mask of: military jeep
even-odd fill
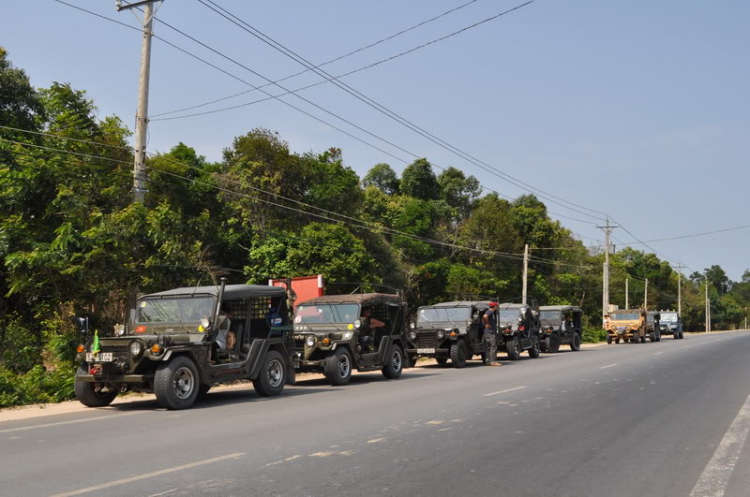
[[[540,354],[540,325],[538,313],[528,304],[504,303],[498,306],[499,311],[498,318],[498,335],[497,339],[498,351],[505,350],[509,360],[518,360],[523,351],[528,350],[530,358],[537,358]]]
[[[294,322],[294,366],[299,372],[322,372],[331,385],[343,385],[349,382],[354,367],[359,371],[370,371],[381,370],[385,378],[394,379],[399,377],[405,364],[404,355],[406,311],[406,304],[399,295],[371,293],[370,294],[328,295],[305,301],[296,308]],[[382,327],[371,326],[377,321],[384,323]]]
[[[621,309],[610,312],[605,319],[605,329],[607,333],[607,344],[625,342],[639,343],[637,342],[645,343],[646,339],[646,311],[642,309]]]
[[[661,339],[661,330],[660,323],[661,317],[659,312],[655,311],[648,311],[646,318],[646,334],[651,342],[659,342]]]
[[[673,339],[683,339],[684,337],[682,323],[681,319],[678,313],[674,311],[661,311],[661,319],[659,323],[661,335],[673,335]]]
[[[79,345],[77,360],[81,363],[75,378],[75,393],[80,402],[89,407],[99,407],[109,405],[119,393],[127,391],[153,392],[161,405],[168,409],[182,409],[190,407],[200,395],[206,394],[213,384],[235,380],[252,380],[256,392],[263,396],[274,396],[281,393],[287,380],[292,383],[294,376],[291,360],[293,344],[284,288],[254,285],[228,285],[222,280],[221,286],[179,288],[140,297],[127,325],[116,327],[115,337],[89,337],[86,344]]]
[[[457,301],[436,304],[432,306],[424,306],[419,308],[416,321],[410,324],[410,330],[407,335],[407,346],[406,353],[410,363],[414,363],[419,356],[434,357],[439,364],[446,364],[449,358],[454,368],[464,368],[467,360],[472,359],[475,354],[485,356],[484,328],[482,317],[489,308],[489,301]]]
[[[582,320],[583,312],[580,307],[572,306],[554,305],[556,306],[540,306],[540,321],[542,333],[541,340],[541,348],[542,352],[557,353],[561,345],[569,344],[572,351],[580,351],[582,331]]]

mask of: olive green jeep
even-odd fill
[[[101,337],[88,335],[87,343],[79,345],[77,359],[80,365],[75,378],[75,393],[80,402],[89,407],[108,406],[119,393],[128,391],[153,392],[161,405],[168,409],[183,409],[189,407],[214,384],[236,380],[251,380],[256,391],[263,396],[274,396],[281,393],[286,383],[295,381],[291,358],[293,346],[285,288],[256,285],[226,285],[223,279],[220,286],[180,288],[143,296],[139,299],[128,323],[116,328],[114,336]]]
[[[294,364],[297,371],[323,373],[331,385],[342,385],[348,383],[354,368],[360,371],[370,371],[381,370],[385,378],[394,379],[399,377],[405,364],[404,357],[405,340],[406,304],[399,295],[372,293],[368,294],[332,295],[315,298],[301,303],[295,312],[294,325]]]

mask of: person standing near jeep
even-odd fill
[[[497,350],[497,331],[496,320],[497,302],[489,302],[489,308],[483,313],[482,320],[484,328],[484,333],[483,337],[485,341],[485,364],[489,366],[500,366],[502,365],[496,362]]]

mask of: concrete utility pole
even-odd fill
[[[151,51],[151,39],[153,35],[153,17],[155,13],[153,5],[157,0],[147,0],[124,4],[120,0],[116,0],[116,7],[118,12],[144,6],[144,16],[142,22],[143,32],[138,102],[136,117],[136,125],[134,149],[134,202],[143,203],[145,195],[147,175],[145,165],[148,117],[148,106]]]
[[[598,228],[603,229],[605,234],[605,243],[604,247],[605,253],[605,261],[603,265],[603,282],[602,311],[602,318],[604,323],[604,318],[608,312],[609,306],[609,258],[611,246],[610,236],[612,229],[616,228],[617,226],[610,225],[608,216],[606,216],[606,226],[598,226]]]
[[[648,278],[646,278],[645,281],[644,303],[644,309],[647,310],[648,310]]]
[[[708,294],[708,281],[707,276],[704,276],[705,280],[705,326],[706,332],[710,332],[710,306]]]
[[[523,283],[522,294],[522,303],[527,305],[527,291],[528,273],[529,251],[529,245],[525,244],[523,264],[523,274],[522,279]]]
[[[629,310],[629,278],[626,278],[625,285],[625,308]]]
[[[677,266],[678,272],[678,315],[682,317],[681,308],[681,271],[684,265],[680,264]]]

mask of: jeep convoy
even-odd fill
[[[224,278],[218,286],[179,288],[139,297],[127,323],[116,327],[113,336],[100,337],[82,325],[86,340],[77,349],[77,360],[80,364],[75,379],[75,393],[80,402],[89,407],[107,406],[121,393],[130,391],[154,393],[159,404],[170,410],[188,408],[215,384],[238,380],[250,380],[259,396],[278,396],[288,382],[293,385],[297,372],[321,372],[332,386],[348,384],[353,371],[380,371],[388,379],[399,378],[404,368],[415,364],[419,357],[434,357],[437,363],[462,368],[476,355],[488,360],[485,333],[496,333],[497,350],[506,352],[509,360],[517,360],[525,350],[531,358],[539,357],[540,352],[557,353],[561,345],[569,345],[573,352],[581,347],[583,310],[574,306],[545,306],[511,303],[497,305],[488,300],[452,301],[419,308],[411,324],[406,303],[400,295],[377,293],[321,296],[298,304],[293,314],[295,293],[282,287],[254,285],[226,285]],[[682,338],[681,318],[674,311],[650,312],[640,309],[610,311],[605,320],[608,343],[631,342],[659,341],[662,333]]]

